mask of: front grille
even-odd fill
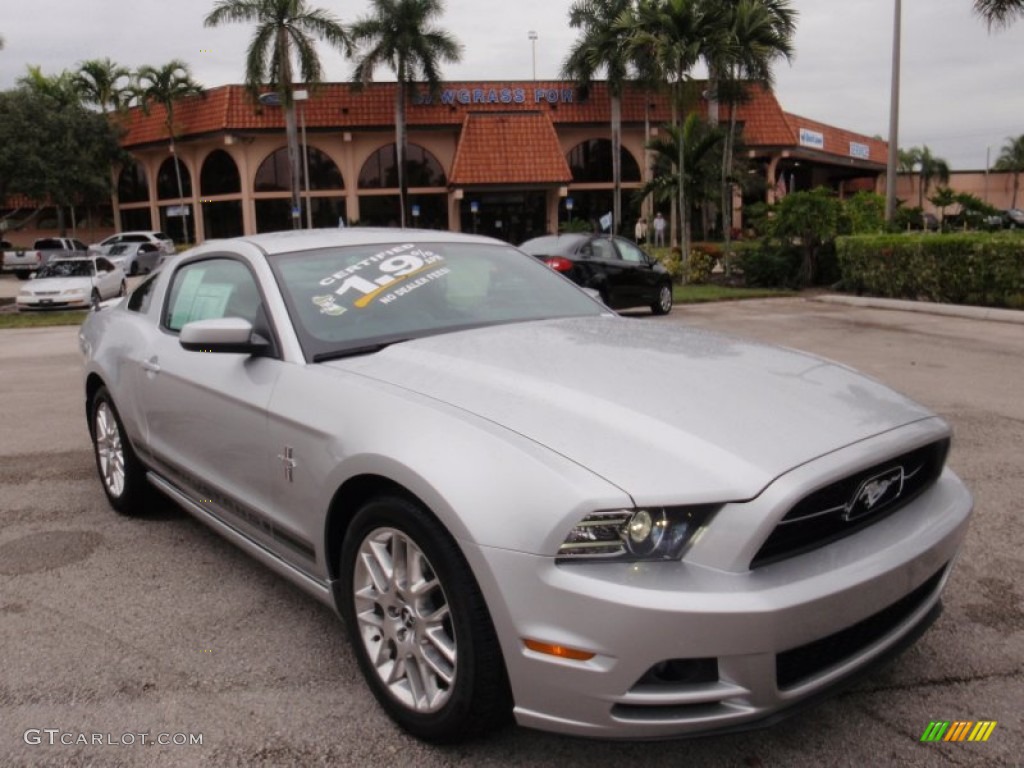
[[[814,549],[851,534],[879,520],[903,507],[931,486],[941,474],[949,447],[949,439],[943,439],[872,466],[813,492],[795,504],[782,519],[753,558],[751,567],[761,566]]]
[[[880,640],[919,608],[935,591],[947,567],[943,566],[922,585],[895,603],[852,626],[821,639],[778,654],[776,658],[776,677],[779,691],[797,686],[809,678],[842,662]]]

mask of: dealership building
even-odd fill
[[[173,155],[162,107],[127,114],[123,144],[135,161],[117,170],[114,221],[119,229],[162,229],[178,239],[194,241],[291,228],[295,219],[301,226],[398,225],[399,212],[394,123],[396,84],[326,84],[307,90],[308,98],[296,103],[302,156],[301,208],[293,210],[282,107],[253,101],[242,85],[222,86],[175,104]],[[596,220],[612,209],[610,106],[607,85],[598,81],[585,90],[568,81],[530,82],[445,82],[435,95],[422,90],[411,94],[406,108],[408,131],[407,177],[409,225],[481,233],[516,242],[551,231],[570,218]],[[875,190],[886,167],[886,143],[783,111],[771,91],[755,89],[749,102],[738,107],[736,119],[742,130],[742,158],[751,181],[733,202],[739,215],[743,204],[817,186],[829,186],[842,195],[863,189]],[[656,172],[645,142],[672,120],[668,96],[638,87],[628,87],[622,98],[622,140],[623,232],[643,213],[634,193]],[[696,87],[693,108],[706,115],[707,104]],[[721,108],[720,121],[729,121],[728,108]]]

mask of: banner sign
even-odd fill
[[[810,130],[804,128],[800,128],[799,135],[799,145],[819,149],[824,149],[824,135],[820,132]]]

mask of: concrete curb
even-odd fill
[[[914,312],[958,317],[972,319],[1020,324],[1024,325],[1024,311],[974,306],[944,304],[921,301],[898,300],[868,297],[861,297],[827,294],[813,297],[812,301],[860,307]]]

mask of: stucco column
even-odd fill
[[[766,175],[766,203],[770,205],[776,203],[775,190],[775,179],[777,166],[782,155],[773,155],[770,159]]]

